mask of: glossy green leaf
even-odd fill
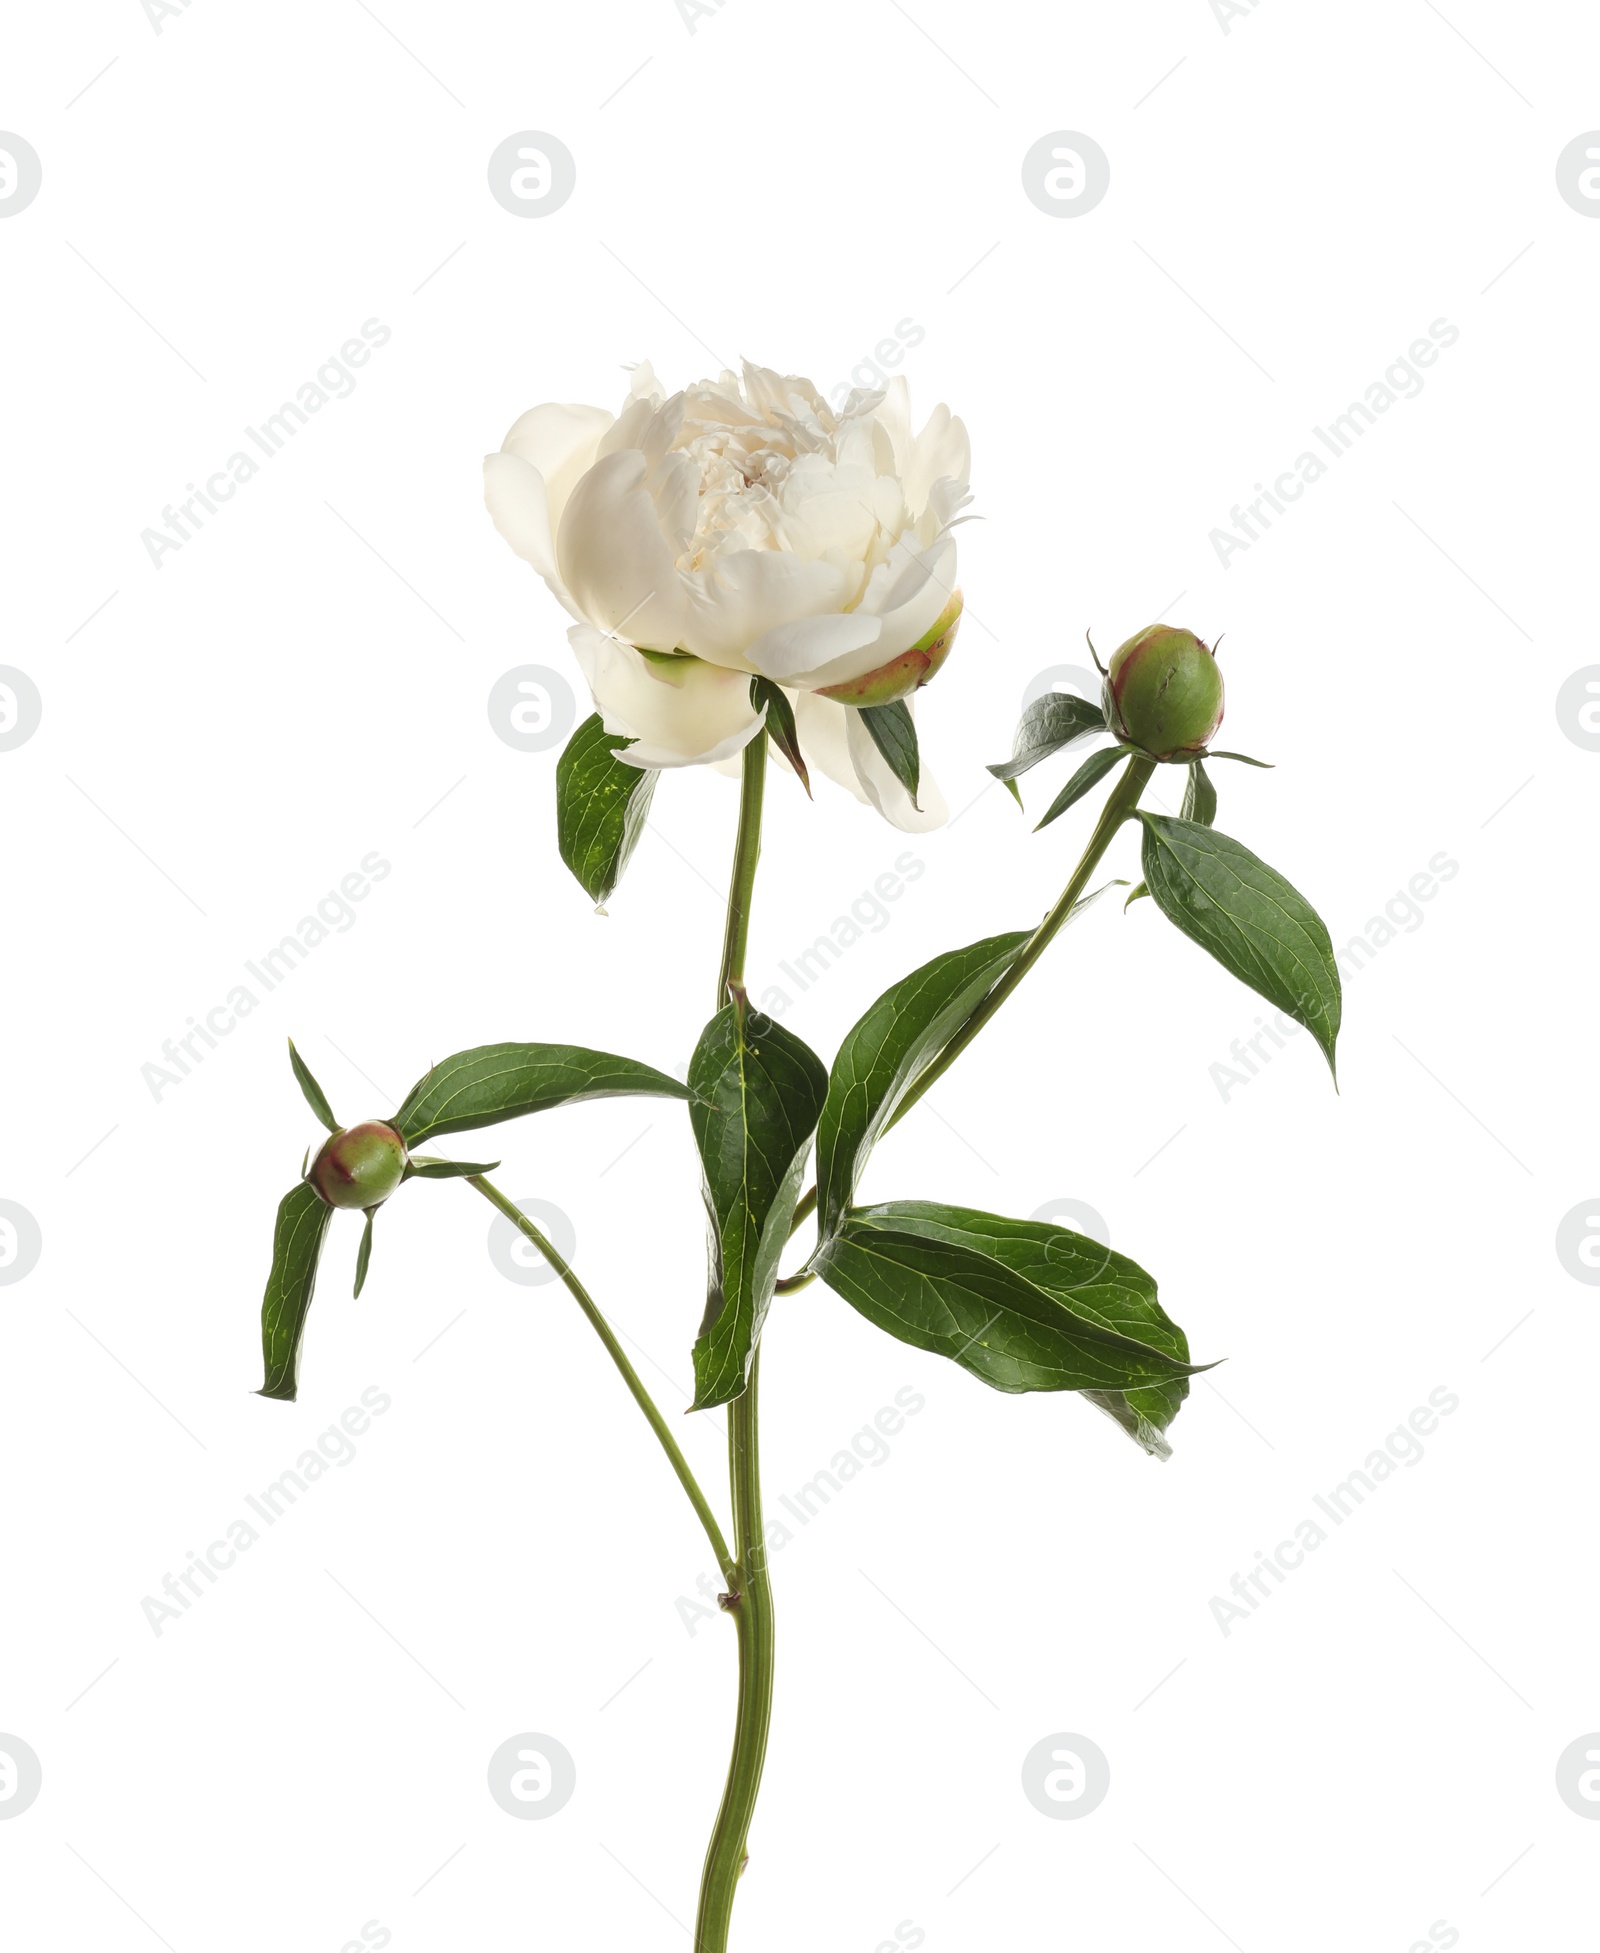
[[[414,1156],[410,1162],[408,1177],[421,1177],[431,1179],[441,1179],[482,1175],[496,1170],[501,1162],[479,1163],[447,1160]]]
[[[321,1123],[331,1132],[337,1133],[341,1129],[320,1086],[298,1052],[291,1037],[288,1041],[292,1069],[308,1104]]]
[[[1045,828],[1091,790],[1127,756],[1127,749],[1120,745],[1115,745],[1093,753],[1073,775],[1036,825],[1035,832]]]
[[[1013,782],[1036,764],[1078,740],[1107,730],[1102,706],[1072,694],[1051,692],[1032,702],[1025,711],[1015,733],[1012,756],[1008,761],[989,765],[987,771],[1004,783],[1021,805],[1021,797]]]
[[[1148,898],[1150,893],[1148,886],[1144,881],[1140,882],[1133,886],[1124,903],[1124,914],[1136,900],[1143,898]]]
[[[1181,818],[1207,826],[1213,825],[1217,807],[1217,794],[1201,760],[1197,759],[1189,763],[1184,795],[1181,807]]]
[[[280,1202],[276,1218],[271,1269],[263,1300],[261,1321],[265,1378],[258,1395],[290,1402],[296,1399],[298,1360],[306,1319],[312,1298],[321,1250],[332,1211],[309,1183],[302,1181]]]
[[[809,797],[811,793],[808,770],[800,745],[793,706],[788,697],[776,683],[763,677],[753,677],[750,686],[751,704],[757,708],[765,708],[767,736],[792,767]]]
[[[827,1072],[820,1059],[796,1036],[769,1020],[754,1018],[741,1001],[728,1005],[708,1023],[689,1065],[690,1119],[701,1158],[708,1225],[708,1299],[699,1337],[694,1347],[695,1410],[727,1403],[742,1394],[777,1278],[780,1253],[789,1234],[804,1169],[827,1089]]]
[[[854,1211],[822,1251],[816,1266],[824,1281],[870,1321],[904,1343],[945,1356],[1000,1391],[1066,1390],[1138,1394],[1143,1418],[1155,1428],[1175,1414],[1186,1378],[1205,1366],[1191,1365],[1182,1333],[1159,1306],[1154,1279],[1130,1260],[1073,1231],[1042,1222],[1019,1221],[933,1202],[893,1202]]]
[[[375,1209],[368,1209],[364,1216],[364,1225],[356,1261],[353,1294],[354,1298],[359,1298],[366,1280],[371,1254]]]
[[[833,1065],[817,1136],[818,1229],[823,1240],[837,1228],[852,1200],[870,1152],[913,1080],[1009,966],[1029,936],[1025,931],[990,938],[928,961],[881,995],[844,1037]]]
[[[439,1135],[479,1128],[561,1105],[622,1095],[650,1095],[684,1099],[689,1093],[681,1082],[637,1061],[571,1045],[503,1043],[473,1048],[448,1057],[419,1080],[392,1121],[411,1148]]]
[[[1239,762],[1264,770],[1275,770],[1274,763],[1264,762],[1241,753],[1211,749],[1205,757]]]
[[[628,741],[606,733],[598,713],[580,724],[560,756],[556,770],[558,844],[561,858],[593,901],[603,903],[617,886],[643,832],[659,774],[630,764],[615,755]]]
[[[916,731],[910,710],[902,700],[887,705],[855,708],[873,741],[894,775],[910,796],[913,806],[917,806],[920,781],[920,757]]]
[[[1311,1031],[1333,1070],[1342,1003],[1340,979],[1327,929],[1314,909],[1290,883],[1237,842],[1200,823],[1139,812],[1144,825],[1143,870],[1155,902],[1175,925],[1248,986]]]

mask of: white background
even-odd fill
[[[0,118],[43,158],[38,200],[0,224],[5,297],[4,646],[44,699],[41,729],[0,759],[6,1050],[0,1191],[41,1225],[39,1265],[0,1294],[0,1725],[43,1759],[43,1794],[0,1834],[8,1946],[338,1951],[378,1920],[397,1948],[682,1946],[732,1725],[733,1634],[680,1616],[710,1556],[641,1422],[563,1291],[508,1282],[487,1256],[488,1209],[464,1186],[412,1186],[382,1214],[367,1292],[349,1301],[356,1224],[334,1222],[295,1407],[253,1396],[272,1213],[315,1132],[284,1061],[291,1031],[346,1119],[386,1113],[432,1058],[490,1038],[572,1038],[679,1067],[709,1011],[737,793],[710,772],[664,778],[632,872],[600,921],[554,852],[552,751],[516,752],[489,725],[488,690],[513,665],[570,666],[557,607],[482,514],[478,459],[538,399],[618,402],[641,356],[674,386],[745,354],[834,388],[904,319],[924,329],[906,364],[918,417],[945,398],[971,427],[977,513],[962,542],[967,622],[918,723],[958,822],[908,841],[837,791],[774,780],[750,966],[764,986],[909,848],[925,872],[785,1019],[823,1055],[881,988],[940,949],[1034,921],[1065,879],[1089,815],[1037,836],[988,776],[1034,676],[1163,615],[1226,641],[1227,738],[1279,770],[1218,769],[1220,822],[1308,891],[1344,945],[1442,851],[1460,867],[1348,984],[1338,1096],[1306,1037],[1223,1096],[1214,1073],[1260,1006],[1144,905],[1086,917],[872,1165],[869,1195],[943,1197],[1024,1215],[1059,1197],[1090,1203],[1219,1371],[1197,1385],[1161,1467],[1071,1398],[1007,1398],[878,1334],[818,1285],[775,1310],[764,1365],[767,1493],[794,1492],[907,1386],[926,1408],[775,1560],[781,1657],[771,1752],[734,1944],[869,1953],[913,1921],[930,1948],[1392,1949],[1586,1944],[1600,1834],[1557,1797],[1557,1755],[1596,1728],[1593,1377],[1600,1298],[1556,1257],[1560,1219],[1600,1190],[1593,1136],[1593,821],[1600,757],[1563,734],[1555,694],[1596,650],[1593,344],[1599,228],[1557,195],[1556,156],[1600,121],[1598,24],[1585,8],[1262,3],[1223,24],[1208,0],[1065,10],[872,0],[798,10],[736,0],[689,25],[674,0],[585,9],[344,1],[263,9],[96,0],[8,18]],[[672,1105],[622,1100],[505,1128],[503,1185],[571,1216],[580,1268],[676,1414],[702,1303],[702,1228],[688,1124]],[[339,399],[159,569],[139,537],[370,318],[393,335]],[[159,1101],[140,1072],[373,850],[393,866],[355,916]],[[158,1636],[141,1606],[373,1385],[393,1404],[329,1475]],[[1439,319],[1460,339],[1270,531],[1224,566],[1208,538]],[[1440,1387],[1460,1406],[1344,1526],[1225,1636],[1210,1605]],[[515,1823],[486,1793],[490,1752],[522,1730],[555,1735],[577,1759],[578,1794],[550,1821]],[[1065,1730],[1106,1751],[1112,1791],[1087,1819],[1052,1823],[1021,1794],[1024,1753]],[[487,194],[489,153],[518,130],[553,131],[578,162],[566,207],[525,220]],[[1023,195],[1022,155],[1053,130],[1087,131],[1111,158],[1110,195],[1066,221]],[[692,1461],[720,1481],[719,1418],[683,1422]]]

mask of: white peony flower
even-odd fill
[[[857,390],[836,413],[806,380],[749,365],[664,398],[648,363],[636,369],[620,416],[589,406],[545,404],[523,414],[485,465],[486,502],[497,528],[577,620],[568,635],[608,732],[634,740],[619,756],[644,768],[727,762],[764,723],[749,697],[753,674],[775,681],[793,700],[803,754],[900,828],[916,831],[943,823],[945,804],[925,769],[915,807],[854,709],[908,698],[947,657],[961,612],[952,524],[969,497],[970,450],[964,425],[941,404],[915,437],[904,378],[879,391]]]

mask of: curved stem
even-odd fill
[[[739,1683],[735,1733],[727,1783],[707,1851],[696,1918],[695,1953],[725,1953],[737,1884],[746,1862],[746,1842],[759,1791],[770,1725],[774,1664],[774,1614],[764,1538],[759,1471],[758,1426],[759,1349],[752,1360],[747,1388],[729,1407],[729,1465],[734,1521],[735,1566],[724,1605],[733,1616],[738,1639]],[[742,995],[753,886],[759,856],[767,739],[763,732],[744,747],[741,805],[717,998],[718,1008]]]
[[[725,1579],[736,1579],[736,1564],[714,1514],[665,1419],[641,1381],[612,1329],[570,1266],[537,1226],[483,1175],[469,1175],[467,1180],[538,1249],[566,1286],[600,1338],[659,1441],[704,1528]]]
[[[1002,978],[986,993],[943,1047],[918,1073],[883,1130],[893,1127],[951,1065],[1017,987],[1067,921],[1116,832],[1132,814],[1154,771],[1155,761],[1133,758],[1105,803],[1078,865],[1058,901],[1054,904]],[[791,1234],[814,1212],[818,1198],[814,1184],[797,1204]],[[784,1293],[803,1286],[804,1269],[777,1284]]]
[[[1104,805],[1079,862],[1062,893],[1002,977],[976,1005],[946,1044],[918,1073],[883,1130],[893,1127],[953,1063],[1022,981],[1069,918],[1117,830],[1131,816],[1154,771],[1155,761],[1137,757],[1131,759]]]

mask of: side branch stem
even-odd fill
[[[944,1046],[919,1072],[884,1129],[895,1125],[956,1060],[1024,979],[1068,920],[1118,829],[1132,814],[1156,767],[1152,760],[1131,758],[1105,803],[1078,864],[1058,900],[1043,919],[1005,973],[983,997]]]
[[[653,1430],[705,1530],[725,1579],[735,1578],[735,1563],[716,1517],[661,1412],[643,1384],[613,1330],[569,1264],[535,1224],[483,1175],[470,1175],[467,1180],[538,1249],[568,1289],[600,1339]]]
[[[979,1002],[938,1053],[918,1073],[884,1130],[898,1123],[973,1040],[1023,980],[1070,917],[1117,831],[1132,814],[1154,771],[1156,762],[1136,757],[1127,765],[1104,805],[1079,862],[1062,893],[1003,976]],[[814,1212],[818,1192],[813,1185],[797,1204],[791,1234]],[[786,1291],[801,1286],[803,1270],[778,1285]]]

